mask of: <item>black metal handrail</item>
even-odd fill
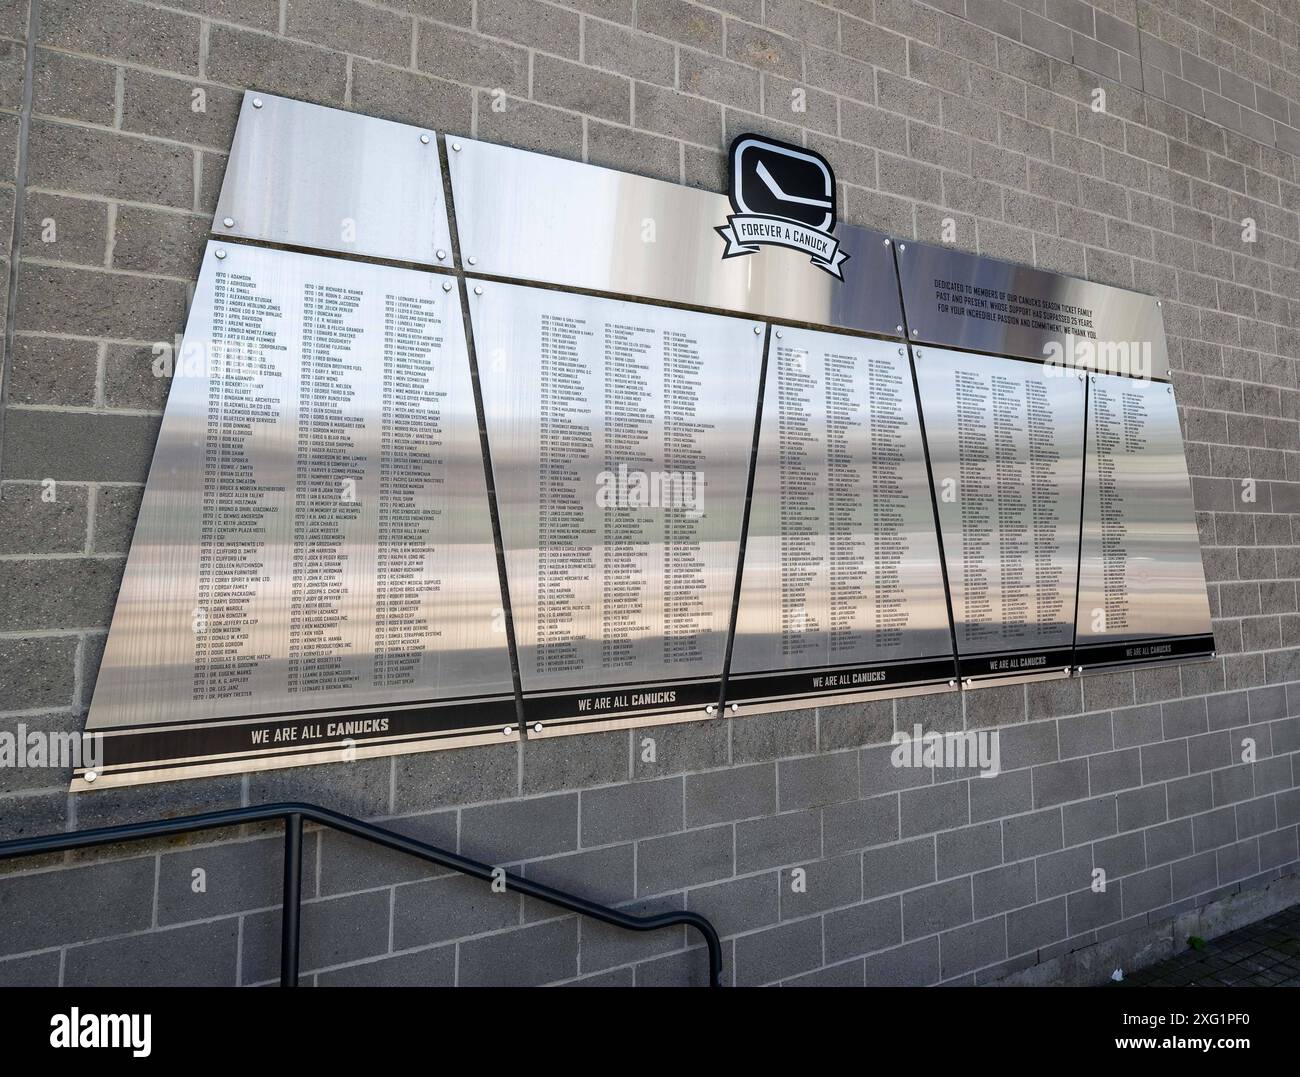
[[[709,954],[709,986],[721,987],[722,951],[718,933],[709,920],[696,912],[674,911],[645,916],[636,916],[602,905],[338,812],[312,804],[291,802],[229,809],[193,815],[12,840],[0,844],[0,860],[52,853],[270,820],[285,821],[281,957],[281,987],[298,986],[301,895],[302,831],[304,819],[488,882],[500,881],[507,889],[630,931],[647,931],[681,924],[695,929],[703,935]]]

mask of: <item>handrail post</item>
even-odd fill
[[[303,821],[301,814],[292,813],[285,815],[281,957],[280,987],[297,987],[299,975],[299,954],[301,899],[302,833]]]

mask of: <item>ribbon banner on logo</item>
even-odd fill
[[[728,224],[714,228],[727,244],[727,248],[722,255],[723,259],[756,253],[762,245],[774,245],[804,252],[810,256],[812,264],[842,280],[843,276],[841,266],[850,256],[839,249],[839,241],[831,234],[785,218],[755,214],[734,214],[728,216]]]

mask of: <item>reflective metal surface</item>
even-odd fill
[[[730,616],[761,366],[762,326],[752,321],[489,282],[472,287],[469,302],[502,529],[527,720],[558,721],[665,712],[716,704]]]
[[[91,707],[88,730],[122,730],[108,738],[109,769],[129,780],[153,780],[150,764],[195,765],[210,773],[334,757],[353,743],[409,751],[411,742],[467,728],[502,730],[515,712],[478,429],[460,303],[438,275],[214,241],[208,245]]]
[[[1053,362],[1074,370],[1080,369],[1164,380],[1169,376],[1166,343],[1159,306],[1152,296],[910,240],[896,243],[898,270],[909,332],[913,341]]]
[[[883,234],[842,224],[834,232],[850,259],[842,265],[843,282],[809,264],[807,253],[767,246],[752,255],[722,260],[725,245],[714,228],[725,225],[732,206],[725,196],[657,180],[468,139],[449,140],[448,157],[462,258],[468,271],[896,336],[901,319],[891,252]]]
[[[909,362],[901,344],[785,327],[774,331],[769,348],[758,458],[727,697],[728,701],[820,701],[818,697],[895,689],[920,683],[948,682],[955,674],[933,510]]]
[[[962,675],[971,677],[1061,671],[1069,665],[1073,636],[1081,490],[1085,385],[1082,375],[1023,361],[924,347],[913,351],[943,543]]]
[[[437,136],[430,130],[269,95],[246,91],[213,224],[216,234],[402,261],[451,266],[451,243],[444,198]]]
[[[1076,660],[1082,666],[1210,654],[1214,646],[1194,508],[1174,397],[1169,386],[1095,374],[1089,378],[1088,429]]]

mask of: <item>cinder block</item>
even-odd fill
[[[691,775],[685,779],[686,825],[692,827],[771,814],[776,810],[776,768],[771,762],[745,767],[737,767]]]
[[[858,795],[858,757],[856,752],[848,751],[779,761],[778,766],[779,802],[782,811],[814,807],[856,799]]]
[[[514,744],[500,744],[397,756],[394,760],[394,813],[408,814],[440,807],[503,799],[515,796],[519,791],[518,768],[520,748]]]
[[[822,832],[823,850],[827,856],[897,840],[899,836],[899,811],[897,795],[884,796],[826,806],[822,811]]]
[[[1062,814],[1060,808],[1052,808],[1002,820],[1004,857],[1007,862],[1023,859],[1061,848],[1063,841]]]
[[[635,730],[632,734],[632,775],[638,779],[661,777],[690,770],[712,769],[724,766],[729,762],[730,729],[727,720],[709,720]]]
[[[868,986],[927,986],[938,982],[940,974],[939,938],[935,936],[914,942],[869,956],[865,960],[865,981]]]
[[[337,105],[343,102],[347,81],[347,58],[344,53],[267,35],[251,33],[213,22],[209,30],[206,76],[227,85],[252,88],[324,104]]]
[[[977,822],[1028,811],[1032,806],[1032,772],[1026,768],[989,777],[984,776],[970,781],[969,788],[971,820]]]
[[[409,953],[384,957],[319,973],[316,985],[324,987],[451,987],[455,985],[455,946],[451,944],[427,948]]]
[[[7,482],[0,485],[0,554],[31,553],[69,553],[83,551],[86,541],[87,487],[70,484],[50,486],[36,482]],[[0,687],[0,701],[12,698]],[[0,702],[0,709],[5,709],[7,704]]]
[[[855,905],[829,913],[824,918],[825,957],[828,963],[840,961],[853,956],[867,954],[885,947],[896,945],[902,941],[901,906],[899,897],[890,897]]]
[[[678,777],[645,782],[637,782],[582,791],[582,844],[587,847],[677,831],[683,829],[683,778]],[[701,820],[692,826],[720,820]]]
[[[393,947],[402,950],[513,926],[520,923],[521,897],[513,891],[494,891],[489,883],[464,875],[456,874],[427,881],[397,886],[393,903]]]
[[[966,825],[969,821],[969,782],[963,781],[951,782],[918,789],[906,790],[899,794],[901,833],[905,838]]]
[[[925,837],[868,850],[863,853],[863,892],[865,899],[911,889],[933,882],[936,877],[934,837]]]
[[[788,877],[788,873],[768,872],[700,887],[687,891],[687,908],[701,913],[711,920],[721,936],[731,935],[776,923],[780,918],[780,903],[779,888]]]
[[[289,37],[305,39],[325,46],[403,66],[409,63],[414,20],[408,16],[359,4],[349,0],[289,0],[286,9],[286,32]]]
[[[1068,846],[1115,834],[1118,828],[1117,817],[1117,798],[1113,795],[1106,795],[1063,806],[1062,812],[1064,844]]]
[[[94,559],[90,558],[51,559],[33,559],[9,561],[0,577],[0,631],[28,631],[37,629],[102,628],[108,625],[124,565],[121,558]],[[9,423],[5,428],[6,442],[19,439],[13,427],[26,424]],[[13,460],[6,453],[6,464]]]
[[[69,0],[47,0],[38,9],[37,39],[40,43],[67,51],[98,56],[190,74],[197,73],[200,42],[200,20],[195,17],[123,0],[106,0],[91,7]]]
[[[975,917],[981,919],[999,913],[1033,904],[1036,898],[1035,864],[1031,859],[977,873],[972,876],[973,906]]]
[[[540,985],[572,977],[577,973],[578,921],[575,916],[460,942],[458,957],[458,986],[471,987],[506,986],[515,987]]]
[[[798,812],[790,812],[742,822],[736,824],[736,869],[742,873],[802,863],[822,855],[821,818],[817,809]]]
[[[531,794],[627,781],[629,774],[629,760],[628,733],[620,731],[577,736],[525,740],[522,744],[523,760],[523,794]]]
[[[945,832],[936,835],[938,866],[938,875],[941,879],[964,874],[990,867],[1002,862],[1002,834],[1000,825],[996,820]]]
[[[1058,763],[1053,763],[1033,768],[1034,808],[1042,808],[1084,798],[1089,794],[1089,763],[1087,758],[1077,758]],[[1094,792],[1107,792],[1102,789]]]
[[[577,59],[579,47],[579,17],[571,11],[530,0],[479,0],[477,7],[477,26],[481,32],[571,59]]]
[[[851,853],[842,856],[815,861],[781,871],[779,887],[781,920],[795,919],[830,909],[847,906],[862,899],[862,878],[860,854]]]
[[[637,844],[637,864],[638,896],[667,893],[690,886],[731,876],[734,872],[733,835],[731,826],[725,825],[643,840]]]
[[[996,917],[942,933],[940,939],[941,973],[945,979],[981,968],[1003,960],[1007,957],[1006,924],[1004,917]]]
[[[816,723],[813,711],[777,712],[753,715],[742,715],[731,722],[733,762],[737,764],[762,761],[790,756],[809,755],[816,751]]]
[[[529,879],[580,895],[594,901],[615,905],[629,902],[635,898],[635,851],[631,843],[530,861],[522,867],[522,873]],[[555,915],[555,907],[526,898],[525,903],[526,919],[549,918]]]
[[[503,90],[507,94],[523,96],[528,93],[528,52],[522,48],[437,22],[422,21],[419,25],[416,64],[420,70],[452,82]],[[438,126],[433,120],[426,119],[422,122]]]
[[[282,899],[283,839],[272,838],[264,840],[207,845],[164,854],[159,858],[157,889],[157,922],[163,926],[187,921],[208,920],[234,913],[279,906]],[[304,851],[302,879],[303,894],[315,894],[316,873],[315,836],[309,836]]]
[[[460,849],[463,854],[477,859],[495,863],[511,862],[575,850],[578,846],[578,821],[579,799],[577,794],[568,793],[463,809],[460,815]]]
[[[389,891],[378,890],[363,894],[305,902],[302,906],[300,966],[304,973],[387,953],[389,933]],[[282,915],[280,909],[244,916],[241,983],[250,984],[278,980]]]
[[[69,947],[65,960],[63,984],[68,987],[129,987],[152,986],[181,987],[229,987],[238,984],[239,918],[229,917],[222,920]]]
[[[823,963],[821,917],[813,917],[741,936],[735,940],[735,981],[737,986],[756,986],[775,982],[818,967]]]

